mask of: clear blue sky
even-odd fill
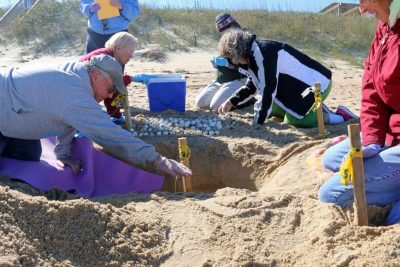
[[[167,6],[171,7],[186,8],[197,7],[222,9],[227,11],[231,10],[250,9],[262,9],[274,11],[275,10],[289,10],[294,11],[317,12],[333,2],[339,2],[341,1],[323,0],[139,0],[139,3],[141,3],[156,7],[162,7]],[[9,6],[13,4],[17,0],[0,0],[0,7]],[[358,3],[358,0],[347,0],[340,2],[344,3]]]
[[[198,6],[208,8],[212,8],[230,10],[253,9],[282,10],[313,12],[317,12],[333,2],[352,3],[358,3],[358,0],[335,1],[329,0],[155,0],[139,0],[140,3],[145,3],[151,6],[157,6],[184,7],[191,7]]]

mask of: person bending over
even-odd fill
[[[174,176],[179,175],[187,176],[191,174],[190,169],[175,161],[164,157],[155,151],[154,147],[135,137],[128,131],[113,123],[98,103],[111,96],[117,91],[123,94],[128,93],[123,82],[121,65],[113,58],[107,55],[93,57],[89,62],[68,62],[55,66],[39,66],[23,68],[13,68],[0,76],[0,155],[27,160],[39,160],[41,153],[39,139],[56,136],[55,153],[60,165],[71,167],[75,175],[82,169],[81,162],[70,157],[70,151],[74,136],[77,130],[112,153],[140,165],[152,165],[161,172]]]
[[[308,128],[317,126],[317,117],[316,112],[312,110],[315,100],[312,93],[303,98],[302,93],[318,81],[321,85],[322,100],[326,99],[331,89],[331,71],[318,62],[285,43],[271,40],[258,40],[256,36],[242,30],[233,29],[226,32],[222,37],[219,43],[219,52],[222,57],[215,62],[220,65],[229,66],[229,60],[235,65],[244,65],[247,69],[239,68],[240,71],[248,76],[246,85],[242,87],[218,108],[219,113],[227,112],[239,106],[253,97],[257,98],[254,108],[255,114],[253,120],[255,124],[264,124],[271,115],[283,118],[286,123],[298,127]],[[326,124],[337,124],[357,117],[342,106],[336,113],[328,113],[324,118]]]

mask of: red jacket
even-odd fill
[[[376,144],[384,145],[386,140],[387,145],[393,146],[400,143],[400,20],[398,20],[394,26],[390,29],[388,25],[380,22],[376,30],[375,37],[372,43],[369,55],[365,61],[364,73],[362,83],[362,95],[360,121],[363,141],[363,145]]]
[[[108,98],[104,100],[104,104],[107,110],[107,113],[111,116],[116,118],[120,118],[122,114],[120,112],[120,108],[117,106],[112,106],[111,104],[115,98],[120,94],[115,92],[112,98]],[[83,56],[79,59],[79,62],[83,62],[88,61],[93,57],[100,55],[108,55],[112,57],[114,57],[113,53],[110,49],[106,48],[101,48],[96,50],[95,50]],[[127,86],[132,82],[130,76],[124,73],[123,77],[124,85]]]

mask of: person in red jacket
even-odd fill
[[[89,61],[93,57],[100,55],[108,55],[115,58],[123,67],[127,64],[132,57],[134,53],[139,47],[137,39],[132,35],[126,32],[120,32],[113,35],[105,44],[105,48],[101,48],[93,51],[81,57],[79,61],[82,62]],[[117,91],[112,97],[104,100],[104,104],[107,110],[107,113],[118,122],[118,121],[123,119],[120,109],[118,105],[113,105],[113,101],[120,95]],[[132,77],[125,73],[123,76],[123,79],[125,87],[129,85],[132,81]]]
[[[400,19],[399,21],[400,0],[360,0],[360,12],[374,14],[379,21],[369,54],[365,62],[362,88],[361,111],[360,115],[363,156],[364,160],[364,170],[367,204],[383,206],[400,200],[400,78]],[[324,167],[334,172],[333,176],[319,189],[319,197],[321,201],[332,203],[345,207],[352,205],[353,201],[353,190],[352,185],[346,186],[341,183],[341,178],[338,172],[344,156],[349,152],[349,141],[347,139],[330,148],[324,153],[322,161]]]

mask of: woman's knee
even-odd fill
[[[335,173],[332,177],[321,186],[318,193],[319,200],[322,202],[329,203],[337,205],[341,207],[346,207],[351,205],[353,201],[353,197],[352,188],[344,185],[341,183],[341,179],[339,173]]]
[[[334,202],[336,202],[332,196],[331,191],[332,191],[330,186],[325,183],[320,187],[318,194],[319,199],[321,202],[337,204]]]
[[[209,108],[209,104],[210,104],[206,96],[204,95],[198,95],[195,100],[195,104],[197,108],[203,108],[201,109]]]
[[[342,162],[344,156],[348,153],[349,149],[349,143],[348,139],[345,139],[345,140],[330,147],[325,151],[322,157],[321,163],[324,168],[330,170],[334,172],[338,171]]]

